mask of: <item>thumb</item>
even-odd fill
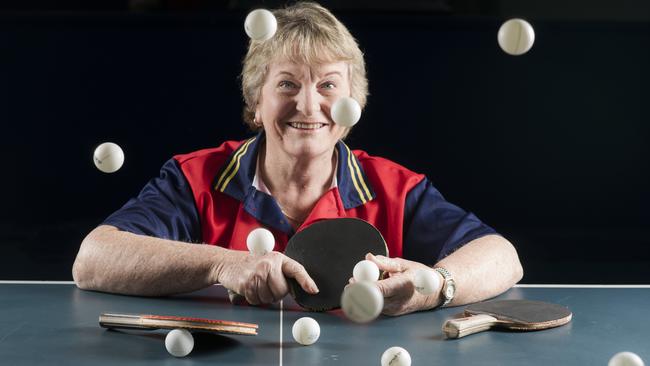
[[[309,293],[314,294],[319,292],[318,288],[313,280],[302,265],[296,261],[288,257],[285,257],[282,266],[282,271],[285,276],[290,278],[294,278],[300,285],[303,289]]]
[[[366,254],[366,259],[371,261],[375,263],[381,271],[385,271],[391,273],[397,273],[405,271],[407,267],[405,264],[403,259],[399,258],[390,258],[385,256],[379,255],[376,256],[371,253]]]

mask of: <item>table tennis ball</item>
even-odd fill
[[[637,354],[630,352],[619,352],[612,357],[609,361],[608,366],[644,366],[644,362]]]
[[[529,51],[533,44],[535,39],[535,34],[531,25],[525,21],[526,20],[514,18],[503,23],[498,32],[498,42],[503,51],[511,55],[520,55]]]
[[[263,255],[273,250],[275,244],[275,240],[273,234],[268,230],[264,228],[258,228],[251,231],[248,236],[246,241],[248,250],[255,255]]]
[[[363,282],[356,282],[346,287],[341,298],[341,307],[345,315],[351,320],[357,323],[367,323],[377,318],[383,308],[384,300],[382,294],[373,282],[361,281]]]
[[[105,173],[112,173],[120,169],[124,161],[124,154],[122,149],[117,144],[110,142],[106,142],[99,145],[95,150],[93,156],[93,160],[96,167],[101,171]]]
[[[379,277],[379,269],[375,263],[371,261],[367,260],[362,260],[355,265],[353,269],[353,276],[356,281],[377,281]]]
[[[356,100],[352,98],[348,97],[341,97],[332,105],[331,112],[331,117],[334,122],[344,127],[351,127],[355,125],[359,120],[361,116],[361,110],[360,106]]]
[[[264,41],[270,39],[275,33],[277,29],[277,21],[274,15],[269,11],[265,9],[257,9],[252,11],[247,15],[244,26],[246,34],[252,39],[256,41]]]
[[[320,335],[320,327],[317,321],[310,317],[303,317],[294,322],[292,329],[292,334],[294,339],[299,343],[303,345],[310,345],[316,342]]]
[[[193,349],[194,345],[194,340],[192,334],[188,331],[184,329],[174,329],[168,333],[165,339],[165,346],[168,352],[172,355],[176,357],[184,357],[188,355]]]
[[[420,293],[424,295],[430,295],[434,293],[439,290],[440,284],[440,280],[439,276],[436,272],[432,270],[420,269],[415,272],[413,282],[415,289]]]
[[[389,348],[382,354],[381,359],[381,366],[411,366],[411,358],[409,353],[402,347],[395,346]]]

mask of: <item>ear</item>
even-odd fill
[[[256,108],[253,122],[255,126],[260,127],[262,127],[263,126],[259,104],[258,104],[257,108]]]

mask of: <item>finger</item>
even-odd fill
[[[267,281],[259,277],[258,276],[257,282],[258,296],[262,304],[269,304],[274,302],[274,297]]]
[[[244,289],[244,295],[248,303],[252,305],[256,305],[260,304],[260,300],[257,292],[256,285],[256,281],[253,277],[246,285]]]
[[[381,271],[385,271],[393,273],[406,271],[407,267],[404,260],[400,258],[390,258],[385,256],[379,255],[376,256],[371,253],[366,254],[366,259],[371,261],[375,263]]]
[[[376,284],[383,296],[387,299],[395,298],[397,299],[408,298],[413,295],[414,290],[414,286],[409,276],[403,275],[396,275],[383,280],[377,281]]]
[[[319,290],[312,278],[308,274],[303,266],[294,260],[288,257],[285,257],[282,266],[282,271],[286,277],[294,278],[307,293],[315,294],[319,292]]]
[[[269,273],[268,281],[268,285],[274,299],[274,302],[284,298],[289,291],[288,285],[286,279],[283,274],[281,269],[279,268]]]

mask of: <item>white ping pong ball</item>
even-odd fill
[[[644,366],[643,360],[636,354],[632,352],[619,352],[612,357],[609,361],[608,366]]]
[[[250,12],[246,17],[244,26],[246,34],[252,39],[256,41],[264,41],[270,39],[275,33],[277,29],[277,21],[274,15],[269,11],[265,9],[257,9]]]
[[[93,160],[96,167],[101,171],[105,173],[112,173],[118,170],[122,167],[124,160],[124,154],[119,145],[111,142],[106,142],[99,145],[95,150],[93,156]]]
[[[402,347],[395,346],[389,348],[382,354],[381,359],[381,366],[411,366],[411,358],[409,353]]]
[[[341,299],[341,307],[347,318],[357,323],[367,323],[377,318],[383,309],[384,299],[378,287],[372,282],[361,281],[363,282],[356,282],[347,286],[343,292]]]
[[[362,260],[355,265],[353,269],[353,276],[356,281],[377,281],[380,273],[379,269],[375,263],[371,261],[367,260]]]
[[[275,244],[275,240],[273,234],[268,230],[264,228],[258,228],[251,231],[248,236],[246,241],[248,250],[255,255],[263,255],[273,250]]]
[[[434,293],[439,290],[440,284],[440,279],[437,273],[432,270],[420,269],[415,272],[413,282],[415,289],[421,294],[426,295],[430,295]]]
[[[529,51],[533,45],[535,38],[535,34],[533,28],[529,23],[522,19],[515,18],[507,21],[502,24],[498,32],[498,43],[503,51],[511,55],[521,55]]]
[[[348,97],[341,97],[332,105],[331,112],[331,117],[334,122],[344,127],[351,127],[355,125],[359,120],[361,116],[361,108],[359,104],[355,99]]]
[[[302,345],[310,345],[316,342],[320,335],[320,327],[317,321],[310,317],[303,317],[294,322],[292,329],[292,333],[293,337],[296,341]]]
[[[184,357],[188,355],[193,349],[194,345],[194,340],[192,334],[188,331],[184,329],[174,329],[168,333],[165,339],[165,346],[167,350],[172,356],[177,357]]]

